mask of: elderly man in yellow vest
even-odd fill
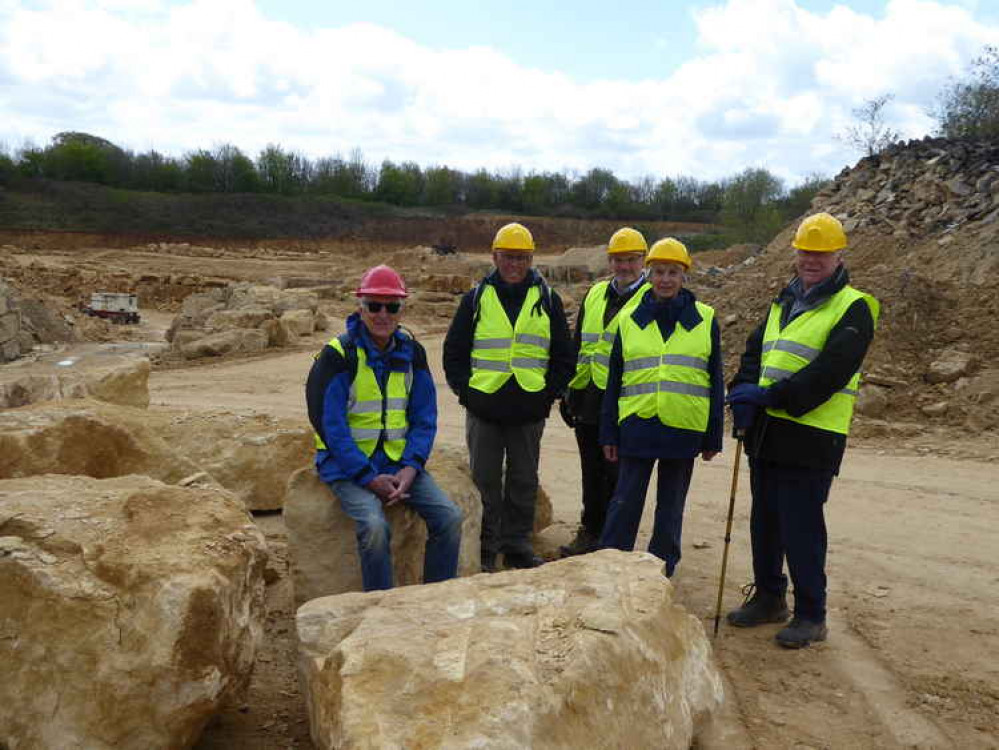
[[[603,400],[600,440],[608,460],[620,462],[619,476],[599,545],[625,550],[633,550],[653,469],[658,462],[656,507],[649,551],[665,561],[665,575],[672,577],[680,559],[683,512],[696,456],[708,462],[722,449],[724,386],[719,328],[712,308],[698,301],[683,283],[692,262],[685,246],[676,239],[668,238],[655,242],[646,259],[649,289],[622,311],[611,354],[606,394]]]
[[[821,212],[802,220],[793,242],[797,275],[772,303],[764,320],[750,336],[729,393],[736,431],[746,431],[746,448],[750,459],[752,502],[751,521],[754,585],[747,587],[747,601],[727,616],[732,625],[743,627],[785,622],[789,615],[786,601],[787,579],[782,570],[785,557],[794,587],[794,615],[790,624],[777,632],[776,641],[786,648],[800,648],[827,638],[825,561],[827,546],[824,506],[834,477],[839,471],[859,386],[859,372],[874,333],[880,305],[873,297],[852,287],[840,254],[848,240],[838,219]]]
[[[443,364],[447,382],[466,409],[466,435],[472,475],[482,499],[481,563],[484,571],[496,571],[497,555],[502,552],[505,566],[515,568],[535,567],[542,561],[533,554],[531,540],[538,489],[538,470],[542,432],[553,402],[560,396],[574,372],[575,358],[561,299],[532,267],[534,240],[528,228],[513,222],[498,230],[492,244],[495,269],[461,300],[443,345]]]
[[[345,512],[355,521],[364,590],[388,589],[393,585],[389,527],[383,508],[401,502],[418,512],[428,527],[424,569],[424,583],[446,580],[456,575],[461,534],[462,512],[442,491],[425,468],[436,434],[436,392],[423,347],[399,327],[407,291],[401,276],[384,264],[366,271],[357,290],[358,310],[347,319],[345,333],[331,340],[316,358],[306,384],[307,406],[316,437],[316,465],[321,479],[329,484]]]
[[[622,310],[632,300],[638,300],[648,287],[644,274],[645,255],[648,249],[645,238],[635,229],[625,226],[612,235],[607,247],[607,258],[612,277],[595,283],[588,291],[577,313],[574,342],[578,351],[576,373],[561,404],[562,416],[575,433],[580,459],[582,482],[582,507],[581,522],[575,537],[569,544],[559,548],[563,557],[587,553],[596,549],[603,528],[608,506],[616,486],[618,476],[617,463],[606,460],[599,442],[599,429],[602,400],[605,392],[611,350]]]

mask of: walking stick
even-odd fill
[[[724,539],[724,547],[714,623],[713,637],[717,637],[721,613],[724,586],[733,519],[737,488],[740,457],[742,450],[743,432],[736,432],[737,447],[734,462],[726,527]]]

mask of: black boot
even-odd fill
[[[824,622],[813,621],[795,616],[789,625],[779,631],[775,636],[777,643],[785,648],[798,649],[809,646],[812,642],[825,641],[827,636],[827,628]]]
[[[510,568],[518,569],[535,568],[543,565],[545,561],[541,558],[535,555],[530,551],[516,551],[514,552],[508,552],[504,553],[504,566],[509,569]]]
[[[598,538],[593,535],[584,527],[580,526],[574,539],[567,545],[559,546],[560,557],[564,558],[588,553],[597,550]]]
[[[496,554],[492,553],[482,553],[480,558],[481,564],[481,572],[486,573],[496,573],[498,569],[496,562]]]
[[[727,621],[732,625],[738,627],[751,627],[768,623],[781,623],[787,621],[789,614],[785,596],[776,594],[756,588],[754,584],[749,584],[742,589],[746,598],[740,608],[730,611],[727,615]]]

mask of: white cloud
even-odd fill
[[[932,124],[924,112],[949,75],[958,74],[985,43],[999,43],[999,28],[975,20],[972,8],[923,0],[891,0],[876,18],[837,5],[825,14],[806,11],[791,0],[731,0],[696,12],[697,53],[666,78],[634,81],[577,82],[564,72],[529,69],[495,49],[476,47],[440,50],[420,45],[394,31],[369,24],[304,30],[263,16],[251,0],[195,0],[179,6],[151,0],[64,0],[42,5],[0,0],[0,95],[6,118],[0,138],[32,137],[39,143],[61,130],[87,130],[129,147],[174,152],[230,141],[252,154],[270,141],[317,156],[361,146],[367,157],[449,164],[461,168],[585,169],[603,165],[624,176],[686,173],[707,179],[732,174],[748,166],[765,166],[790,180],[812,171],[833,172],[854,156],[835,143],[832,136],[849,122],[850,109],[883,92],[895,92],[891,124],[908,137],[923,135]]]

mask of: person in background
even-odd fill
[[[652,470],[659,463],[654,524],[648,551],[664,560],[664,573],[671,578],[680,559],[683,512],[696,456],[710,462],[722,449],[724,391],[720,334],[714,310],[696,299],[683,285],[692,262],[685,246],[674,238],[656,241],[646,258],[648,288],[639,302],[622,313],[611,355],[606,393],[602,405],[600,440],[607,460],[619,462],[619,477],[598,546],[633,550]]]
[[[839,220],[825,212],[804,218],[794,237],[796,275],[773,301],[762,323],[750,335],[728,395],[737,432],[745,432],[750,463],[752,504],[750,525],[754,576],[743,605],[727,615],[728,623],[741,628],[786,621],[789,615],[786,599],[787,579],[783,572],[785,557],[794,587],[794,617],[775,637],[778,645],[796,649],[827,638],[825,564],[828,541],[823,509],[834,477],[840,468],[859,387],[859,372],[874,334],[880,306],[873,297],[852,287],[841,255],[848,242]]]
[[[317,448],[315,463],[321,479],[328,484],[347,515],[355,521],[364,591],[392,588],[391,532],[383,509],[401,502],[421,515],[428,528],[424,567],[424,583],[448,580],[456,575],[461,535],[462,512],[441,490],[425,467],[436,436],[436,391],[423,347],[399,326],[408,292],[400,275],[382,264],[364,273],[357,291],[358,309],[346,319],[346,332],[330,340],[316,358],[306,382],[306,399]]]
[[[575,376],[570,382],[567,394],[560,402],[560,410],[565,423],[574,430],[579,452],[582,478],[582,507],[581,522],[574,540],[559,549],[562,557],[587,553],[596,549],[602,532],[609,503],[617,483],[617,463],[606,459],[599,441],[599,429],[602,399],[605,391],[612,344],[617,331],[619,316],[629,301],[639,299],[648,287],[644,274],[645,255],[648,249],[645,238],[635,229],[624,227],[612,234],[607,247],[607,257],[611,278],[599,281],[589,289],[577,313],[574,337],[574,343],[578,352]]]
[[[494,270],[462,298],[443,344],[443,366],[448,384],[466,410],[466,436],[472,476],[482,498],[481,557],[482,570],[490,572],[497,570],[497,554],[502,553],[505,566],[513,568],[532,568],[544,562],[533,553],[531,542],[539,483],[538,476],[541,437],[551,406],[565,388],[574,371],[575,356],[561,299],[532,266],[535,244],[529,229],[513,222],[499,229],[492,243]]]

